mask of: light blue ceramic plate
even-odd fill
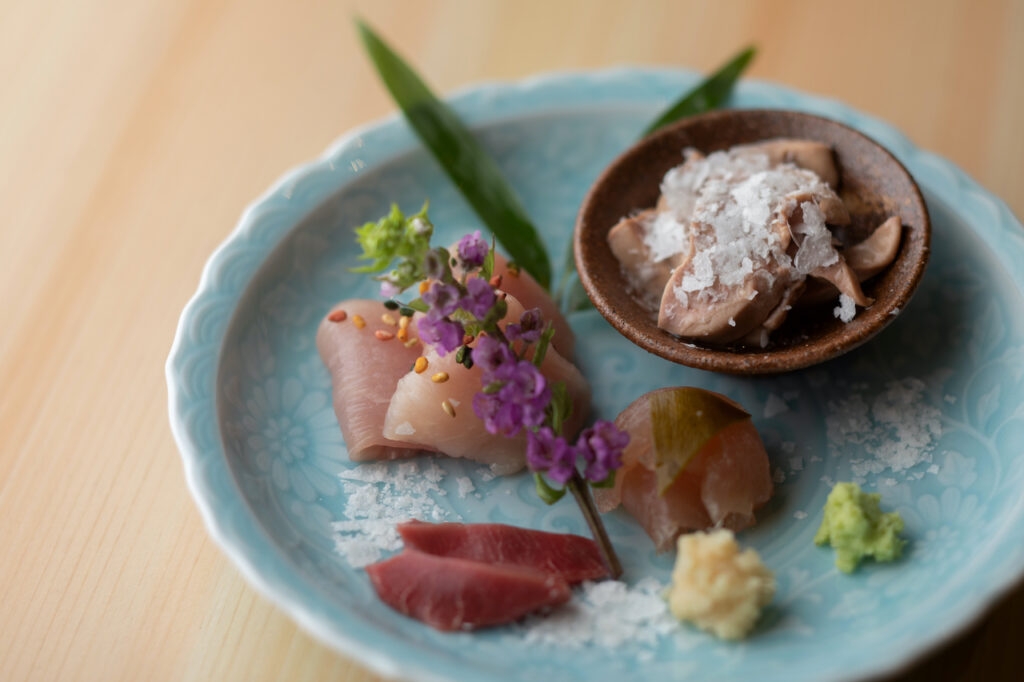
[[[728,394],[752,410],[771,454],[778,483],[776,496],[741,540],[759,550],[778,576],[778,595],[751,640],[726,645],[684,628],[650,646],[633,644],[577,650],[528,646],[517,628],[445,636],[393,613],[375,598],[364,575],[335,553],[332,522],[346,518],[346,496],[338,475],[350,467],[331,408],[329,379],[313,346],[317,321],[337,299],[375,293],[371,283],[346,271],[355,259],[350,227],[380,216],[395,199],[408,211],[428,197],[442,243],[477,225],[472,213],[397,117],[346,135],[318,160],[290,172],[245,212],[236,230],[208,262],[197,293],[185,309],[167,366],[172,428],[184,458],[187,480],[211,534],[254,586],[320,640],[386,675],[435,680],[617,679],[840,680],[892,671],[963,628],[1022,575],[1024,558],[1024,230],[1007,208],[948,162],[916,148],[893,128],[837,103],[757,81],[740,85],[735,106],[802,109],[852,125],[887,146],[910,170],[926,195],[934,225],[934,254],[917,296],[894,324],[866,346],[826,365],[775,378],[730,378],[670,364],[637,350],[592,311],[573,316],[582,368],[592,382],[597,413],[609,419],[641,393],[666,385],[700,385]],[[569,74],[474,88],[451,99],[505,171],[559,261],[567,244],[578,205],[591,182],[667,100],[695,83],[695,75],[676,71],[627,69],[585,74]],[[811,545],[829,482],[859,476],[903,514],[910,543],[905,559],[896,565],[868,565],[851,577],[835,572],[831,551]],[[440,507],[467,520],[503,520],[539,528],[586,532],[574,506],[566,502],[548,508],[536,500],[527,476],[486,481],[475,467],[448,460]],[[613,513],[608,526],[626,559],[627,579],[668,578],[669,558],[655,556],[647,538],[627,516]],[[904,471],[872,471],[872,458],[923,450],[931,459]],[[480,497],[455,495],[455,475],[471,477]]]

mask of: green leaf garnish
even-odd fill
[[[515,194],[502,175],[496,164],[452,110],[435,96],[412,69],[364,22],[357,20],[357,27],[365,47],[385,85],[403,112],[411,126],[487,227],[491,230],[510,257],[519,263],[546,289],[550,288],[551,273],[548,256],[536,230]]]
[[[552,397],[547,409],[547,413],[550,419],[550,425],[555,434],[560,434],[564,423],[571,416],[573,408],[572,401],[569,396],[567,386],[562,380],[551,385]]]
[[[557,489],[551,487],[540,473],[535,472],[534,474],[537,496],[548,505],[553,504],[562,498],[566,492],[565,488]]]
[[[756,47],[748,47],[734,57],[696,87],[666,109],[650,124],[645,129],[642,136],[646,136],[663,126],[685,117],[709,111],[719,107],[728,99],[736,81],[756,54]]]
[[[536,367],[540,368],[542,364],[551,341],[555,333],[553,325],[550,321],[543,331],[538,341],[532,357],[532,362]]]
[[[481,270],[481,275],[485,280],[490,280],[494,273],[495,261],[495,247],[492,238],[492,244],[484,260]]]
[[[383,272],[396,259],[401,260],[396,268],[375,279],[391,282],[401,291],[424,278],[422,263],[428,251],[433,228],[427,216],[428,203],[419,212],[406,218],[396,204],[392,204],[390,213],[375,222],[369,222],[356,229],[356,238],[363,250],[359,260],[372,260],[372,264],[351,268],[352,272],[367,273]]]
[[[700,452],[708,442],[724,428],[736,422],[748,419],[752,416],[736,404],[712,392],[692,387],[681,387],[656,391],[649,397],[649,404],[655,461],[658,495],[663,494],[670,487],[692,458]]]
[[[421,298],[417,298],[405,304],[406,306],[414,311],[424,313],[428,312],[429,307]]]

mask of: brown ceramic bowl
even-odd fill
[[[578,215],[574,236],[575,259],[582,284],[599,312],[617,329],[639,347],[671,361],[698,368],[734,374],[769,374],[796,370],[834,358],[862,344],[881,331],[907,305],[924,272],[929,257],[931,228],[927,209],[919,189],[906,169],[883,147],[848,126],[813,115],[790,111],[764,110],[725,110],[688,118],[647,137],[613,161],[587,193]],[[854,244],[892,215],[899,215],[903,225],[902,241],[896,259],[885,271],[863,283],[864,293],[876,300],[870,308],[859,309],[854,320],[845,324],[833,316],[834,303],[811,309],[795,308],[766,348],[712,347],[685,341],[657,327],[656,315],[644,309],[628,294],[626,281],[606,239],[609,231],[621,218],[637,210],[653,207],[658,199],[660,181],[667,171],[682,162],[682,149],[693,146],[706,154],[736,145],[780,137],[799,138],[823,141],[834,148],[841,177],[839,192],[851,213],[852,224],[844,238]]]

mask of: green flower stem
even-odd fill
[[[589,486],[581,474],[577,470],[567,484],[567,488],[571,491],[576,500],[587,523],[600,552],[601,556],[613,579],[618,579],[623,572],[620,562],[615,552],[606,530],[594,503]]]

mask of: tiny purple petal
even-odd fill
[[[582,432],[576,444],[576,449],[586,463],[585,477],[592,482],[600,482],[605,480],[611,472],[618,469],[622,464],[621,458],[623,451],[628,444],[630,439],[628,432],[622,431],[612,422],[599,420],[591,427]]]
[[[544,328],[544,323],[542,314],[539,308],[534,308],[524,312],[521,316],[518,324],[512,324],[508,325],[505,332],[510,341],[521,340],[527,343],[536,343],[540,338]]]
[[[494,291],[488,282],[481,278],[477,277],[473,277],[468,280],[466,284],[468,292],[467,296],[463,297],[459,304],[460,307],[469,312],[479,319],[484,319],[494,304],[496,299]]]
[[[428,315],[419,318],[417,326],[421,340],[433,346],[438,353],[443,356],[459,347],[462,343],[464,335],[464,329],[460,323],[444,319],[436,319]]]
[[[457,247],[458,256],[464,268],[474,268],[479,267],[483,264],[489,249],[487,243],[482,239],[480,231],[476,230],[475,232],[466,235],[459,240]]]
[[[439,282],[434,282],[431,286],[422,296],[423,301],[430,307],[429,314],[436,318],[446,317],[457,310],[459,306],[460,293],[456,286]]]
[[[401,293],[401,289],[396,285],[390,281],[385,280],[380,283],[380,293],[382,297],[389,298],[393,298]]]
[[[480,336],[477,341],[476,346],[472,351],[472,358],[474,365],[478,366],[484,371],[484,381],[489,384],[492,379],[490,374],[494,372],[503,364],[515,361],[514,356],[507,346],[491,336]]]
[[[534,471],[545,472],[550,479],[563,485],[571,479],[575,470],[576,452],[563,438],[556,436],[550,427],[543,427],[534,432],[530,430],[527,434],[527,448],[526,457],[529,468]]]
[[[522,402],[533,401],[545,398],[544,406],[550,401],[550,390],[547,385],[547,380],[537,367],[525,360],[520,360],[514,363],[506,363],[493,372],[493,380],[506,382],[498,394],[502,400],[509,402]]]
[[[496,395],[487,395],[483,393],[477,393],[474,397],[473,405],[474,411],[478,417],[484,421],[485,427],[489,433],[511,437],[517,435],[522,427],[522,407],[516,404],[503,402]]]

